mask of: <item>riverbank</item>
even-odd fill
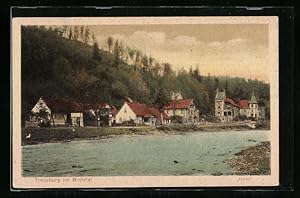
[[[262,142],[258,145],[249,147],[237,153],[236,153],[234,157],[225,161],[227,163],[232,167],[234,168],[236,176],[237,175],[270,175],[270,142],[268,141],[264,141],[266,142]]]
[[[22,145],[26,145],[43,143],[60,142],[67,142],[75,140],[94,139],[98,139],[109,138],[120,135],[155,135],[160,134],[164,135],[181,134],[185,134],[191,132],[216,132],[235,131],[254,130],[246,125],[238,125],[216,126],[192,125],[169,125],[167,126],[161,126],[157,127],[153,126],[139,127],[108,127],[104,128],[90,127],[77,128],[67,127],[45,128],[22,128]],[[263,130],[262,128],[258,128],[256,129]]]

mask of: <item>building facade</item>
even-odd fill
[[[253,91],[250,100],[239,100],[237,101],[226,96],[226,92],[225,90],[221,91],[217,90],[216,96],[215,99],[215,116],[219,121],[224,122],[229,122],[235,120],[233,119],[238,119],[241,117],[257,119],[265,119],[265,109],[264,107],[259,105]]]
[[[182,123],[192,123],[199,122],[199,111],[194,104],[193,99],[176,99],[174,100],[173,100],[169,103],[163,107],[164,112],[170,117],[180,117]]]
[[[115,118],[117,124],[121,124],[127,122],[133,122],[133,124],[138,125],[150,125],[165,124],[169,123],[169,116],[163,112],[160,112],[157,108],[153,107],[148,107],[144,104],[136,102],[124,102],[123,106],[120,109],[116,115]]]
[[[84,126],[83,117],[83,109],[81,105],[75,102],[68,99],[47,99],[40,97],[40,98],[33,108],[32,107],[30,118],[30,122],[49,123],[51,127],[52,126],[73,126],[80,127]]]
[[[252,118],[265,119],[265,107],[259,105],[255,95],[253,91],[250,100],[241,100],[239,101],[240,111],[240,115],[244,116],[248,118]]]
[[[228,122],[232,121],[239,116],[239,106],[233,99],[226,97],[226,92],[225,90],[221,91],[217,90],[216,96],[215,99],[215,117],[219,119],[222,122]]]

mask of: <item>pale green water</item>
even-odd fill
[[[23,166],[23,176],[97,176],[132,175],[136,176],[151,175],[211,175],[218,172],[226,175],[231,174],[233,170],[223,161],[242,149],[247,146],[255,145],[262,141],[269,140],[269,131],[234,131],[232,132],[210,132],[188,133],[184,135],[164,135],[142,136],[119,136],[114,138],[86,141],[76,141],[65,143],[53,143],[22,146]]]

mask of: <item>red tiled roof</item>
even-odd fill
[[[239,106],[233,99],[229,98],[225,98],[225,103],[230,104],[234,106],[239,107]]]
[[[238,104],[241,109],[245,109],[249,108],[249,101],[247,100],[240,100],[238,103]]]
[[[174,100],[172,101],[168,104],[163,107],[164,111],[166,109],[183,109],[188,108],[192,103],[193,105],[193,99],[182,99],[178,100]]]
[[[163,119],[165,120],[169,119],[169,117],[165,112],[161,112],[156,108],[154,107],[150,107],[149,110],[153,116],[154,115],[157,119],[161,119],[161,113],[162,113]]]
[[[116,109],[117,108],[111,105],[112,115],[115,116],[118,112],[118,110]]]
[[[139,116],[143,116],[149,113],[149,111],[146,105],[144,104],[139,103],[135,102],[127,102],[128,106],[133,110],[135,114]]]
[[[141,116],[148,118],[153,116],[157,118],[157,119],[161,119],[161,113],[157,108],[153,107],[148,107],[144,104],[139,103],[135,102],[127,102],[128,106],[133,110],[136,115]],[[162,116],[163,114],[163,119],[169,119],[169,116],[165,113],[163,111]]]

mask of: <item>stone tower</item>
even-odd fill
[[[217,91],[215,99],[215,117],[220,118],[222,118],[224,115],[225,102],[226,94],[224,89],[221,93],[218,88]]]
[[[250,101],[249,102],[249,107],[250,111],[249,113],[250,117],[255,118],[259,118],[261,116],[260,113],[258,103],[254,93],[254,92],[253,90]]]

